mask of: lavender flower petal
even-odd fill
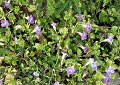
[[[94,58],[90,58],[87,64],[87,65],[90,64],[94,63]]]
[[[95,62],[94,62],[90,64],[94,71],[95,70],[96,72],[98,64],[96,60]]]
[[[0,85],[2,85],[2,80],[0,80]]]
[[[68,67],[67,66],[66,72],[67,70],[67,74],[73,74],[75,71],[74,67],[72,66]]]
[[[55,82],[53,85],[60,85],[59,82]]]
[[[107,39],[108,43],[111,45],[113,41],[113,39],[110,35]]]
[[[10,23],[6,20],[2,20],[1,23],[2,28],[3,27],[7,27],[9,24]]]
[[[113,67],[109,67],[106,71],[107,74],[110,75],[114,73],[114,68]]]
[[[85,32],[83,32],[81,36],[81,40],[83,40],[83,41],[87,39],[87,33]]]
[[[42,26],[39,26],[37,24],[33,31],[34,32],[40,36],[42,36],[42,31],[41,30]]]
[[[89,22],[86,24],[85,31],[86,32],[90,32],[92,29],[91,24]]]
[[[82,21],[83,15],[79,13],[77,16],[77,20]]]
[[[83,49],[85,54],[86,53],[88,52],[88,46],[87,46]]]
[[[6,8],[9,8],[10,7],[10,3],[6,1],[4,4]]]
[[[30,15],[28,19],[28,24],[33,24],[34,23],[34,19],[32,15]]]
[[[110,78],[109,75],[108,75],[104,76],[104,77],[102,81],[106,84],[108,84],[110,82]]]

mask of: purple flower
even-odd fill
[[[2,80],[0,80],[0,85],[2,85]]]
[[[1,23],[2,28],[3,27],[7,27],[9,24],[10,23],[6,20],[2,20]]]
[[[79,46],[83,49],[84,53],[87,53],[88,51],[88,46],[85,47],[81,46]]]
[[[90,32],[92,29],[91,24],[89,22],[86,24],[85,31],[86,32]]]
[[[75,71],[74,67],[72,66],[68,67],[67,66],[66,72],[67,70],[67,74],[73,74]]]
[[[37,72],[33,72],[33,76],[38,77],[39,75],[39,73]]]
[[[83,33],[79,32],[76,32],[81,36],[81,40],[86,40],[87,38],[87,33],[83,31]]]
[[[113,67],[109,67],[106,71],[107,74],[110,75],[114,73],[114,68]]]
[[[81,40],[86,40],[87,38],[87,33],[85,32],[84,31],[81,35]]]
[[[95,62],[94,62],[90,64],[94,71],[95,70],[96,72],[98,64],[96,60]]]
[[[42,31],[41,30],[42,26],[39,26],[37,24],[33,31],[34,32],[40,36],[42,36]]]
[[[6,1],[4,4],[6,8],[9,8],[10,7],[10,3]]]
[[[78,15],[77,13],[77,20],[82,21],[83,15],[79,13]]]
[[[28,19],[28,24],[33,24],[34,23],[34,19],[32,15],[30,15]]]
[[[88,51],[88,46],[87,46],[85,47],[84,47],[83,51],[84,49],[84,53],[87,53]]]
[[[104,77],[102,81],[106,84],[108,84],[110,82],[110,78],[109,75],[108,75],[104,76]]]
[[[112,45],[113,39],[110,35],[108,38],[103,41],[107,42],[106,41],[111,45]]]
[[[98,66],[98,65],[97,61],[94,61],[94,58],[90,58],[86,65],[90,65],[93,69],[94,70],[96,71]]]
[[[90,64],[94,63],[94,58],[90,58],[88,62],[88,64]]]
[[[59,82],[55,82],[53,85],[60,85]]]

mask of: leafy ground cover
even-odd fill
[[[4,0],[0,0],[0,85],[104,85],[109,84],[109,82],[117,77],[120,78],[120,18],[120,0],[10,0],[6,1]],[[118,73],[118,75],[115,74]]]

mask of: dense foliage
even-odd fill
[[[66,85],[105,85],[117,76],[120,78],[120,75],[116,75],[116,73],[120,74],[120,8],[120,0],[9,0],[11,1],[0,0],[0,85],[3,83],[3,85],[61,85],[59,84]]]

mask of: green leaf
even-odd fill
[[[53,1],[54,2],[53,0],[47,0],[46,11],[46,16],[49,17],[53,15],[54,12],[55,14],[55,9],[54,5]]]
[[[78,47],[77,51],[77,55],[79,56],[83,53],[82,52]]]
[[[116,75],[117,74],[114,74],[110,75],[111,80],[112,79],[115,79]]]
[[[76,63],[74,59],[69,59],[65,60],[66,67],[67,66],[71,65],[71,66],[75,64]]]
[[[19,6],[15,6],[14,9],[15,14],[18,14],[20,10]]]
[[[107,85],[101,82],[101,81],[97,81],[96,84],[97,85]]]
[[[0,19],[3,19],[4,17],[4,12],[2,7],[0,7]]]
[[[36,10],[36,6],[34,5],[30,5],[28,8],[29,12],[32,12]]]
[[[95,80],[100,80],[104,77],[103,76],[101,72],[97,71],[94,77]]]
[[[68,49],[68,52],[71,56],[72,54],[72,49]]]
[[[69,48],[70,39],[69,38],[65,40],[64,41],[64,46],[66,49],[70,49]]]
[[[59,30],[60,34],[65,36],[68,32],[68,28],[64,27],[65,28],[60,28]]]
[[[36,43],[34,47],[38,50],[40,51],[45,49],[44,48],[42,44]]]
[[[71,12],[69,12],[65,11],[65,15],[64,18],[66,21],[70,19],[71,17]]]
[[[101,22],[107,22],[108,20],[108,15],[106,11],[102,10],[99,16],[100,23]]]
[[[116,26],[112,26],[111,30],[109,30],[113,33],[116,33],[118,29],[118,27]]]
[[[14,14],[15,13],[9,13],[8,15],[8,19],[12,22],[14,23],[14,21],[16,18]]]
[[[80,0],[72,0],[74,5],[76,6],[72,8],[76,10],[75,11],[79,13],[81,9],[80,10],[81,5]]]
[[[5,78],[5,84],[13,83],[14,82],[10,82],[14,80],[14,75],[12,74],[7,74]],[[15,85],[14,83],[13,85]]]

